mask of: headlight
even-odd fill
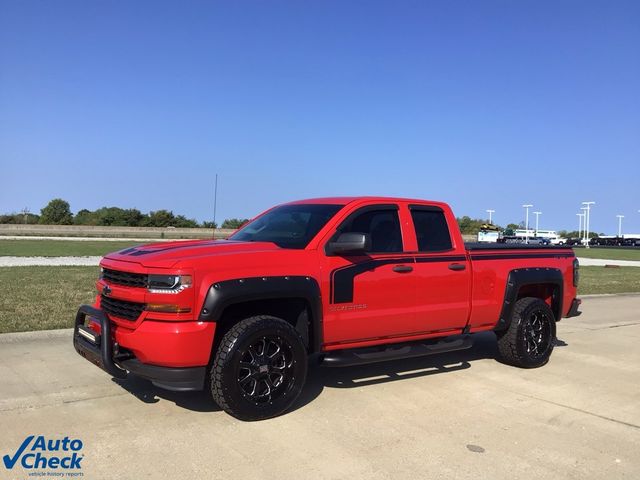
[[[192,275],[148,275],[148,291],[151,293],[178,293],[185,289],[192,286]]]

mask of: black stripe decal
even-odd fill
[[[178,244],[163,248],[143,250],[135,248],[127,250],[123,252],[118,252],[121,254],[127,254],[124,252],[129,252],[134,251],[132,253],[128,253],[131,256],[139,256],[156,253],[187,248],[193,248],[206,247],[213,246],[215,241],[210,241],[204,244],[192,245],[182,245]]]
[[[374,259],[368,260],[336,269],[331,274],[331,303],[349,303],[353,301],[354,281],[356,276],[366,272],[371,271],[380,266],[389,264],[402,263],[414,263],[413,257],[392,257],[394,258]]]
[[[354,288],[354,281],[356,276],[366,272],[371,271],[380,266],[389,264],[406,263],[425,263],[466,261],[465,255],[456,255],[454,256],[408,257],[396,257],[368,260],[336,269],[331,274],[330,298],[332,304],[339,303],[349,303],[353,302]]]
[[[354,287],[354,283],[355,277],[363,273],[374,270],[378,267],[384,265],[398,263],[425,263],[448,262],[463,262],[467,260],[467,257],[463,255],[453,255],[449,256],[402,257],[396,257],[366,260],[362,262],[338,268],[331,272],[330,298],[331,304],[342,303],[353,303]],[[489,260],[534,259],[571,258],[575,256],[573,253],[541,253],[539,254],[505,254],[471,255],[472,261]]]
[[[533,259],[556,258],[570,258],[575,257],[573,253],[553,253],[551,254],[503,254],[481,255],[476,255],[472,254],[472,261],[489,260],[521,259]]]

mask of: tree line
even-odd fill
[[[205,228],[218,228],[217,222],[209,221],[199,222],[181,215],[176,215],[171,211],[163,209],[144,213],[135,208],[125,209],[117,207],[103,207],[93,211],[85,209],[79,211],[74,215],[71,211],[68,201],[58,198],[52,200],[40,210],[40,215],[25,211],[18,213],[0,215],[0,224],[40,224],[63,225],[112,226],[147,227]],[[245,223],[248,219],[234,218],[224,219],[220,228],[235,229]]]
[[[194,219],[187,218],[183,215],[176,215],[172,212],[164,209],[143,213],[135,208],[103,207],[93,211],[84,208],[74,215],[71,211],[69,203],[63,199],[57,198],[52,200],[40,211],[40,215],[28,212],[0,215],[0,223],[9,224],[41,224],[64,225],[113,226],[146,227],[209,228],[218,228],[217,224],[212,221],[205,221],[201,223]],[[460,229],[463,234],[475,234],[489,221],[481,219],[473,219],[468,216],[457,218]],[[236,229],[248,220],[236,217],[224,220],[220,228]],[[519,228],[516,224],[511,224],[507,227]]]
[[[28,212],[0,215],[0,224],[42,224],[65,225],[116,226],[145,227],[207,228],[218,228],[217,224],[212,221],[204,221],[200,223],[196,220],[187,218],[183,215],[176,215],[172,212],[164,209],[143,213],[136,208],[124,209],[117,207],[103,207],[93,211],[83,209],[73,214],[67,201],[58,198],[52,200],[40,211],[40,215]],[[489,222],[485,219],[477,219],[466,216],[456,218],[461,234],[475,235]],[[237,229],[248,220],[236,217],[224,220],[220,228],[227,229]],[[568,238],[579,236],[577,231],[568,232],[563,230],[558,232],[562,237]],[[513,230],[524,227],[524,221],[519,224],[511,223],[506,226],[506,230]],[[599,236],[594,232],[590,232],[590,237]],[[504,229],[498,225],[493,225],[501,230]]]

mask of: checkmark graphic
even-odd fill
[[[33,435],[32,435],[25,438],[23,442],[16,452],[13,458],[8,455],[3,455],[3,460],[4,464],[7,469],[12,469],[17,461],[20,457],[22,453],[34,437]]]

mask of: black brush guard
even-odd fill
[[[125,379],[129,373],[150,380],[155,386],[174,391],[186,391],[203,390],[206,372],[206,366],[196,367],[166,367],[142,363],[132,355],[122,355],[114,362],[114,349],[111,331],[111,323],[107,314],[103,311],[88,305],[81,305],[76,315],[73,339],[74,348],[81,356],[116,378]],[[100,335],[85,326],[86,317],[90,317],[101,325]]]
[[[113,344],[111,340],[111,323],[104,312],[89,305],[82,305],[77,312],[75,322],[73,340],[75,350],[82,356],[116,378],[123,379],[127,377],[127,371],[117,366],[113,360]],[[101,326],[100,335],[84,326],[87,315],[98,322]]]

